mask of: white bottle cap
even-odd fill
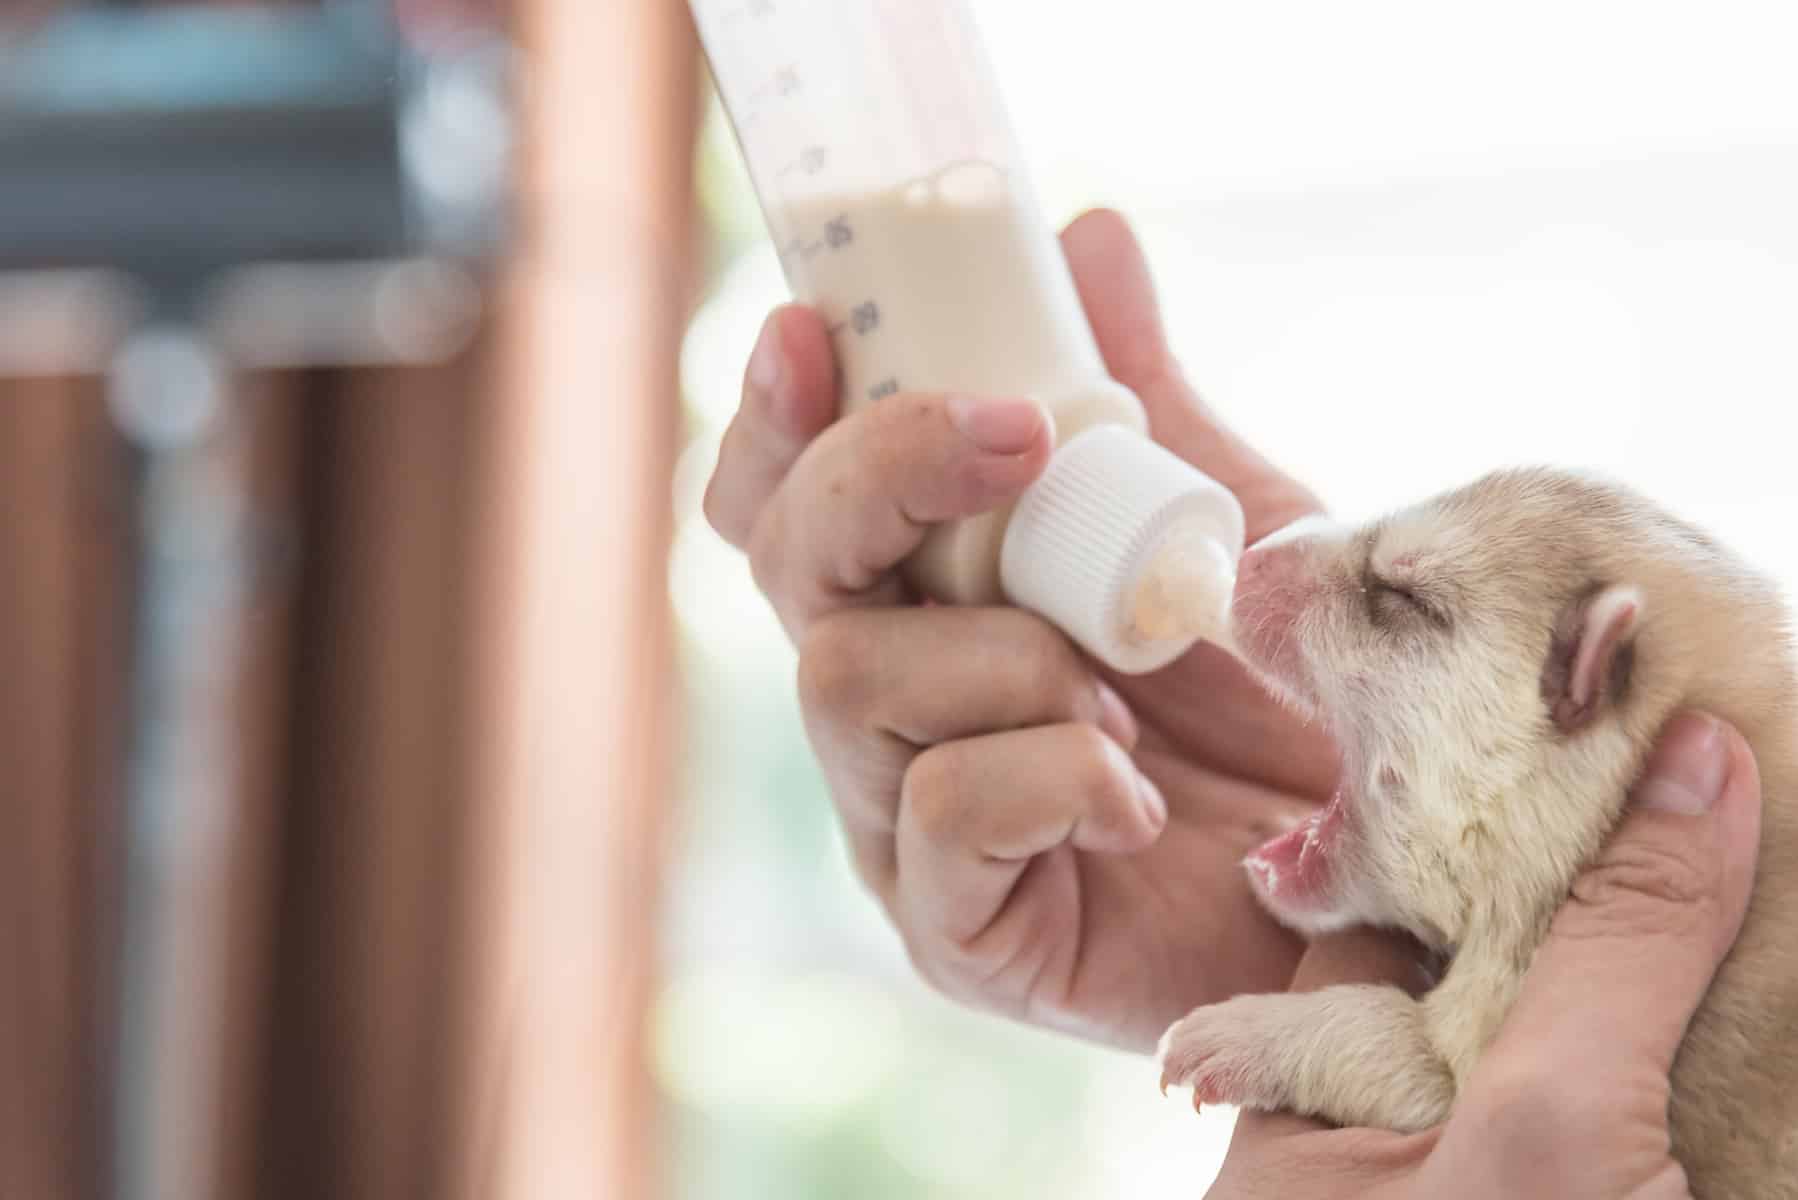
[[[1202,638],[1225,644],[1236,563],[1243,548],[1244,518],[1236,498],[1226,489],[1150,439],[1120,425],[1101,424],[1081,432],[1058,449],[1043,474],[1020,499],[1008,523],[1001,552],[1001,582],[1011,602],[1046,617],[1094,657],[1121,672],[1140,675],[1170,663]]]

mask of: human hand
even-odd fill
[[[1413,1136],[1372,1129],[1334,1129],[1288,1115],[1243,1114],[1210,1200],[1334,1200],[1341,1197],[1416,1200],[1450,1195],[1478,1200],[1523,1196],[1612,1200],[1685,1200],[1690,1194],[1684,1172],[1672,1156],[1668,1124],[1669,1074],[1683,1033],[1741,925],[1752,885],[1759,834],[1760,784],[1753,757],[1741,737],[1726,726],[1708,762],[1695,740],[1670,730],[1657,748],[1632,810],[1556,917],[1501,1032],[1475,1066],[1446,1124]],[[1292,988],[1308,992],[1339,983],[1393,983],[1410,988],[1420,982],[1416,956],[1397,937],[1361,931],[1318,941],[1302,960]],[[1685,792],[1711,804],[1705,812],[1656,811],[1642,804],[1645,787],[1666,779],[1685,781]]]
[[[923,976],[967,1002],[1141,1051],[1176,1017],[1202,1002],[1285,987],[1303,946],[1253,902],[1238,861],[1250,850],[1306,815],[1335,787],[1336,755],[1325,736],[1280,710],[1232,657],[1207,645],[1149,677],[1121,678],[1098,667],[1044,621],[1018,609],[921,606],[896,570],[931,526],[1011,502],[1040,473],[1053,447],[1040,409],[1023,401],[900,393],[838,422],[830,337],[813,311],[786,306],[767,321],[706,497],[706,514],[723,537],[748,551],[757,579],[800,649],[800,694],[809,736],[842,819],[858,871],[891,916]],[[1062,242],[1109,371],[1145,402],[1154,438],[1233,490],[1244,507],[1250,541],[1318,507],[1310,494],[1218,424],[1183,378],[1166,342],[1144,258],[1122,219],[1101,211],[1072,223]]]

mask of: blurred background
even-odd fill
[[[1150,1064],[960,1011],[924,988],[849,869],[796,717],[792,654],[739,557],[707,530],[698,506],[759,320],[786,292],[741,163],[678,0],[324,0],[231,4],[11,1],[0,13],[0,1197],[1094,1197],[1205,1190],[1231,1122],[1158,1097]],[[1790,583],[1798,581],[1798,477],[1788,467],[1798,396],[1798,108],[1788,67],[1798,16],[1786,3],[1265,4],[1112,2],[1092,12],[1010,0],[973,0],[1046,210],[1058,223],[1097,203],[1123,209],[1147,242],[1177,346],[1215,406],[1346,515],[1363,515],[1508,462],[1595,466],[1648,489]]]

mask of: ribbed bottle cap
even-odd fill
[[[1001,553],[1001,581],[1011,602],[1042,614],[1098,660],[1126,674],[1148,673],[1176,659],[1200,639],[1225,641],[1236,564],[1243,546],[1244,524],[1240,505],[1226,489],[1151,440],[1119,425],[1099,425],[1082,432],[1058,449],[1044,473],[1020,499],[1007,526]]]

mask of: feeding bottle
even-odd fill
[[[933,528],[904,568],[915,585],[940,601],[970,604],[1012,603],[1048,618],[1094,657],[1125,673],[1163,667],[1202,638],[1227,643],[1228,609],[1244,532],[1242,511],[1230,492],[1151,440],[1140,400],[1108,376],[1058,244],[1041,215],[974,24],[963,0],[691,0],[699,31],[792,292],[826,319],[841,369],[840,407],[845,415],[903,390],[1034,397],[1053,417],[1057,445],[1049,465],[1013,506]]]

